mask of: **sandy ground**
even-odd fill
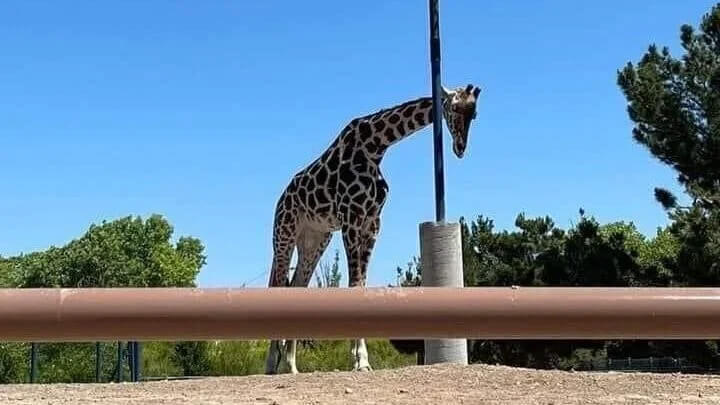
[[[193,380],[111,384],[0,385],[0,404],[181,404],[414,404],[664,404],[720,404],[720,377],[661,374],[587,373],[573,373],[553,371],[540,371],[503,367],[476,365],[464,367],[443,365],[417,367],[361,373],[344,372],[273,376],[258,376]]]

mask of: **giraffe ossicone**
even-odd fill
[[[349,287],[366,287],[368,265],[380,227],[380,218],[389,190],[380,170],[382,158],[389,147],[432,123],[432,97],[423,97],[355,119],[342,129],[339,135],[323,154],[294,176],[281,195],[275,209],[273,236],[273,257],[269,283],[269,287],[307,287],[313,273],[330,240],[333,231],[341,231],[348,265]],[[449,89],[442,87],[442,112],[451,136],[453,151],[458,158],[463,158],[468,142],[469,126],[475,117],[480,88],[470,84],[463,88]],[[271,341],[267,358],[266,373],[273,374],[280,372],[298,373],[295,361],[296,344],[294,340],[276,341]],[[356,338],[353,342],[351,353],[355,370],[371,370],[365,340]],[[298,256],[296,267],[291,280],[289,272],[292,253],[296,248]]]

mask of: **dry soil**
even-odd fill
[[[22,405],[61,404],[304,404],[600,404],[720,404],[720,377],[664,374],[591,373],[579,372],[542,371],[493,366],[477,365],[463,367],[443,365],[415,367],[360,373],[342,372],[293,375],[213,378],[195,380],[110,384],[0,385],[0,404]]]

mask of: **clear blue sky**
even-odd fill
[[[62,244],[81,235],[91,223],[128,215],[164,214],[175,226],[176,235],[192,235],[204,241],[209,262],[199,276],[200,286],[264,285],[271,257],[271,226],[275,201],[293,174],[320,154],[349,119],[429,93],[427,1],[284,2],[214,1],[178,1],[68,2],[19,0],[2,2],[0,21],[0,254],[7,256]],[[457,161],[445,140],[448,219],[488,215],[502,228],[511,228],[517,214],[551,215],[562,228],[572,225],[580,206],[601,221],[632,220],[648,235],[668,220],[651,195],[654,185],[676,189],[674,172],[652,159],[642,147],[633,143],[623,98],[615,82],[617,69],[641,56],[650,42],[669,45],[677,55],[679,26],[684,23],[696,24],[713,2],[647,1],[441,1],[443,82],[450,87],[473,82],[484,89],[466,158]],[[434,219],[431,130],[426,129],[391,149],[382,168],[391,186],[381,234],[371,263],[369,285],[381,285],[394,280],[394,269],[418,253],[418,223]],[[336,235],[326,258],[342,244]]]

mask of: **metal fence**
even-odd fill
[[[633,358],[628,358],[619,358],[597,359],[590,361],[582,362],[577,370],[582,371],[593,371],[606,372],[610,371],[629,372],[675,373],[688,373],[717,374],[720,370],[717,364],[710,367],[704,367],[690,361],[685,358],[661,357]]]
[[[95,382],[99,383],[112,380],[116,382],[120,382],[127,381],[136,382],[140,381],[141,377],[142,346],[140,342],[133,341],[129,342],[122,342],[118,341],[116,344],[117,348],[114,363],[110,378],[105,378],[102,371],[104,361],[102,347],[105,343],[95,342]],[[30,346],[30,352],[29,377],[30,383],[36,383],[38,379],[41,364],[38,353],[41,343],[32,342]],[[125,379],[124,370],[126,365],[129,371],[128,380]]]

